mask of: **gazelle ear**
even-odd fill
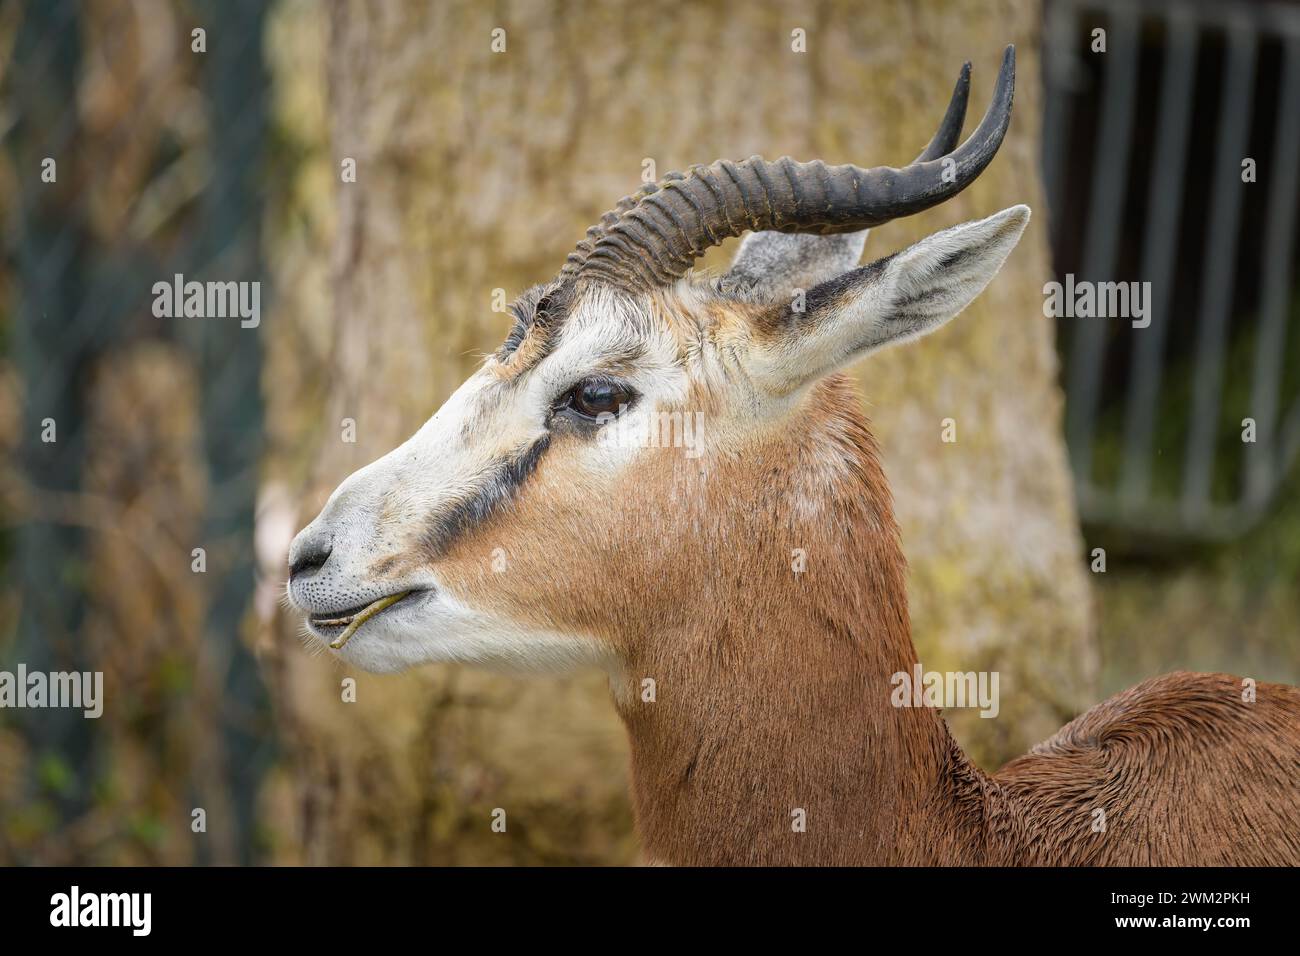
[[[755,345],[749,360],[750,374],[773,394],[784,395],[887,344],[915,339],[938,328],[965,308],[988,285],[1018,241],[1031,215],[1028,206],[1017,205],[982,220],[966,223],[935,233],[901,252],[818,284],[800,298],[797,293],[779,304],[757,322]]]

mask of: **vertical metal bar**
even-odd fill
[[[12,83],[17,119],[6,137],[20,181],[20,223],[15,260],[20,293],[13,330],[14,359],[26,387],[23,438],[18,456],[24,479],[36,491],[72,495],[81,489],[85,459],[85,383],[95,356],[88,342],[68,343],[63,326],[81,305],[92,268],[92,243],[69,159],[81,142],[81,126],[59,126],[57,139],[48,117],[59,116],[75,101],[85,53],[81,38],[83,23],[73,0],[62,3],[32,4],[21,12],[7,82]],[[81,528],[46,517],[27,516],[16,532],[11,566],[22,601],[13,660],[0,662],[7,669],[17,660],[36,670],[95,671],[82,636],[86,594],[78,582],[84,574],[85,536]],[[55,815],[64,822],[89,807],[95,769],[95,734],[79,711],[55,708],[14,718],[34,764],[49,760],[77,770],[53,799]],[[57,183],[32,186],[44,157],[56,157],[61,175]],[[54,419],[55,441],[42,442],[43,419]]]
[[[213,176],[203,197],[203,235],[191,252],[193,266],[221,261],[222,278],[263,282],[262,306],[269,304],[259,238],[262,207],[258,176],[266,135],[269,82],[261,55],[267,10],[257,2],[228,3],[204,0],[200,6],[206,20],[227,36],[245,38],[243,43],[220,44],[206,57],[203,83],[213,128],[222,132],[211,140]],[[234,497],[235,507],[223,507],[211,498],[205,518],[205,537],[213,542],[251,540],[261,444],[246,439],[264,434],[261,376],[261,328],[243,328],[238,324],[208,322],[197,325],[197,358],[201,371],[204,447],[212,486]],[[256,799],[269,757],[265,736],[258,733],[257,718],[265,719],[269,702],[254,659],[239,638],[240,623],[253,593],[255,573],[251,552],[246,549],[219,576],[213,575],[206,634],[208,658],[221,670],[223,780],[233,814],[235,863],[253,863]]]
[[[1279,474],[1287,471],[1300,453],[1300,398],[1294,400],[1281,422],[1275,444],[1275,452],[1274,456]]]
[[[1300,178],[1300,36],[1292,36],[1284,46],[1281,91],[1278,100],[1275,141],[1270,164],[1261,178],[1269,184],[1266,220],[1260,318],[1255,350],[1250,410],[1256,422],[1256,444],[1247,448],[1246,504],[1251,507],[1262,506],[1271,495],[1273,483],[1277,480],[1280,454],[1277,418],[1291,289],[1290,274],[1294,247],[1297,204]]]
[[[1112,8],[1109,32],[1109,51],[1100,58],[1106,64],[1102,88],[1102,115],[1095,147],[1094,172],[1081,278],[1091,281],[1105,280],[1114,266],[1115,247],[1123,210],[1136,84],[1138,14],[1128,5]],[[1067,388],[1067,436],[1077,481],[1090,484],[1093,431],[1098,404],[1106,331],[1105,321],[1095,319],[1075,319]]]
[[[1242,183],[1240,174],[1250,123],[1257,40],[1254,25],[1240,19],[1228,27],[1227,75],[1221,99],[1213,194],[1202,273],[1201,300],[1188,445],[1186,455],[1182,507],[1185,520],[1196,521],[1210,506],[1216,438],[1225,358],[1224,353],[1240,218]]]
[[[1136,341],[1132,356],[1125,426],[1121,497],[1126,507],[1139,507],[1150,491],[1151,451],[1160,392],[1169,309],[1174,285],[1173,268],[1177,247],[1196,66],[1198,25],[1181,10],[1171,10],[1168,15],[1155,154],[1149,175],[1148,204],[1140,279],[1151,283],[1150,324],[1144,329],[1135,329]]]
[[[1050,0],[1046,5],[1045,49],[1042,56],[1045,86],[1043,127],[1042,164],[1045,193],[1048,205],[1048,225],[1054,246],[1060,242],[1064,212],[1064,194],[1073,98],[1070,80],[1075,68],[1075,55],[1071,45],[1075,34],[1076,10],[1074,0]]]

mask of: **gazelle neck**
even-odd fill
[[[719,555],[715,589],[692,623],[651,634],[636,643],[617,702],[631,739],[633,803],[647,860],[667,864],[881,864],[944,859],[978,844],[983,775],[967,763],[935,710],[891,706],[892,674],[911,671],[917,658],[909,635],[905,570],[887,486],[856,398],[842,382],[832,382],[812,396],[803,433],[769,461],[785,461],[785,469],[757,469],[767,493],[750,496],[731,484],[732,501],[776,500],[786,507],[736,513],[730,529],[750,546]],[[819,500],[806,500],[810,463],[843,463],[839,485],[822,485]],[[653,679],[653,701],[647,699],[645,678]]]

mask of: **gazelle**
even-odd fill
[[[866,228],[934,206],[968,186],[995,156],[1011,117],[1015,54],[1008,48],[987,115],[959,147],[970,77],[965,68],[935,138],[914,162],[900,170],[752,159],[691,169],[625,199],[590,230],[554,280],[519,297],[509,338],[409,441],[346,479],[291,547],[289,592],[313,635],[348,663],[379,672],[434,662],[462,662],[521,671],[602,667],[631,740],[631,787],[639,834],[648,861],[672,864],[1300,864],[1300,691],[1261,683],[1252,701],[1233,676],[1168,674],[1105,701],[993,776],[968,761],[936,709],[893,706],[891,675],[913,670],[904,560],[878,453],[857,397],[839,370],[875,349],[930,333],[962,310],[991,280],[1020,237],[1031,212],[1023,205],[937,233],[903,251],[858,269]],[[640,441],[657,415],[702,415],[691,455],[669,442]],[[703,250],[749,230],[728,273],[713,280],[688,271]],[[791,566],[796,550],[808,556],[801,573]]]

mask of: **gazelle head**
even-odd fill
[[[1025,228],[1030,211],[1022,205],[936,234],[895,255],[857,269],[867,228],[932,207],[964,189],[992,161],[1010,120],[1015,58],[1008,48],[989,112],[960,147],[970,70],[964,69],[938,133],[916,161],[900,170],[752,159],[691,169],[625,198],[589,232],[555,279],[514,302],[515,325],[506,341],[406,443],[347,478],[290,548],[290,599],[309,616],[309,631],[351,663],[379,671],[444,660],[532,670],[588,664],[614,668],[652,635],[671,633],[744,574],[736,566],[788,560],[790,542],[772,529],[833,519],[835,486],[855,467],[851,445],[861,442],[832,373],[873,350],[931,332],[964,308],[992,279]],[[750,230],[728,274],[711,280],[688,273],[693,262],[710,246]],[[893,529],[886,500],[875,503],[881,534]]]

